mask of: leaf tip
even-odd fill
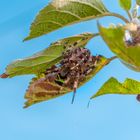
[[[30,108],[28,107],[30,106],[25,103],[23,107],[23,109],[25,109]]]
[[[97,94],[93,95],[90,99],[91,100],[99,96],[95,95]]]
[[[5,79],[9,77],[9,75],[5,73],[4,72],[1,76],[0,74],[0,78]]]
[[[23,39],[23,42],[30,40],[30,36],[27,36],[27,37]]]
[[[32,101],[30,100],[29,100],[25,102],[23,108],[23,109],[27,109],[28,108],[32,105]]]
[[[29,107],[25,105],[24,104],[23,109],[27,109]]]

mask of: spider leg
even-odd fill
[[[64,85],[67,85],[70,80],[70,77],[67,77],[66,81],[64,81]]]
[[[73,91],[74,89],[72,100],[71,104],[72,103],[73,105],[75,97],[76,96],[76,92],[78,85],[79,80],[77,80],[74,82]]]

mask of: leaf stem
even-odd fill
[[[111,61],[118,58],[117,56],[114,56],[108,59]]]
[[[100,33],[94,33],[94,37],[100,36]]]
[[[131,22],[132,18],[131,13],[127,10],[126,11],[128,16]]]
[[[117,13],[106,13],[102,16],[113,16],[118,18],[124,21],[125,23],[129,23],[129,20],[123,16]]]
[[[112,56],[114,57],[109,58],[106,64],[107,65],[112,61],[114,61],[112,60],[119,58],[116,56]]]

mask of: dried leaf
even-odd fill
[[[46,81],[44,78],[40,78],[42,79],[37,80],[32,83],[31,84],[29,87],[29,88],[26,93],[25,97],[28,101],[25,104],[25,108],[26,108],[32,105],[33,104],[35,104],[43,101],[48,100],[64,95],[66,93],[71,91],[70,89],[62,87],[63,86],[60,86],[57,84]]]
[[[26,104],[25,102],[25,107],[28,107],[34,104],[49,100],[63,95],[68,93],[72,91],[73,91],[73,90],[59,85],[53,82],[49,82],[44,79],[45,78],[41,78],[39,79],[33,80],[30,84],[30,85],[26,93],[25,97],[27,100]],[[80,80],[79,87],[83,85],[91,79],[105,66],[112,61],[115,57],[110,59],[106,59],[105,57],[101,57],[100,61],[97,64],[96,68],[90,73],[86,76],[82,82]]]

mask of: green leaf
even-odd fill
[[[91,97],[91,99],[96,98],[96,97],[108,94],[114,94],[129,95],[139,95],[140,93],[140,82],[137,81],[132,79],[127,79],[122,83],[119,82],[119,81],[112,77],[112,78],[109,79],[99,90],[96,94]]]
[[[100,32],[101,35],[104,40],[107,44],[111,51],[116,54],[121,61],[122,62],[130,68],[131,66],[131,69],[138,71],[140,71],[140,46],[130,46],[128,47],[125,42],[124,40],[125,34],[125,30],[124,26],[116,26],[107,28],[103,27],[100,25],[98,25]]]
[[[63,39],[51,44],[48,48],[40,52],[35,54],[32,56],[25,59],[22,59],[15,61],[9,65],[7,66],[5,74],[9,76],[10,77],[18,76],[19,75],[34,74],[38,74],[43,72],[48,68],[55,64],[56,64],[61,60],[62,54],[64,51],[71,47],[84,47],[88,42],[91,39],[95,36],[97,35],[95,34],[96,35],[89,33],[86,33],[71,37],[70,37]]]
[[[67,88],[66,88],[55,83],[52,83],[47,81],[43,78],[39,78],[41,79],[36,79],[32,80],[32,82],[30,84],[25,96],[25,99],[27,99],[27,102],[25,104],[25,108],[26,108],[37,103],[44,102],[42,101],[47,101],[52,99],[63,95],[68,93],[72,91],[71,89]],[[83,85],[96,75],[102,68],[112,61],[115,57],[114,57],[110,59],[108,59],[102,56],[100,60],[97,64],[97,65],[94,70],[85,77],[87,78],[84,78],[82,82],[79,83],[79,87]]]
[[[131,9],[131,7],[132,1],[130,0],[119,0],[119,1],[121,8],[122,8],[127,11]]]
[[[49,33],[63,27],[69,25],[83,21],[88,20],[102,16],[106,13],[108,13],[108,11],[100,0],[63,0],[65,1],[59,0],[55,0],[52,2],[42,10],[41,10],[31,26],[30,31],[30,35],[24,40],[29,40]]]

